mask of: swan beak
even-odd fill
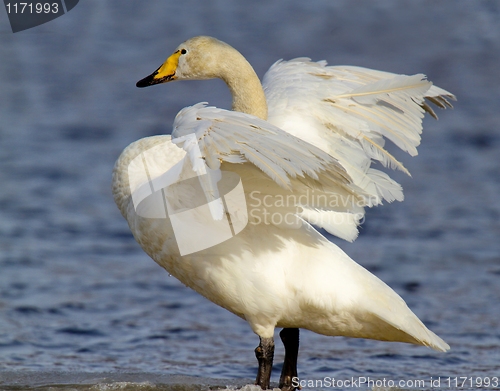
[[[142,79],[136,83],[136,86],[140,88],[171,81],[176,80],[175,72],[176,72],[181,52],[182,51],[178,50],[170,56],[157,70],[150,75]]]

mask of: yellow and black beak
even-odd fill
[[[177,69],[178,63],[182,51],[178,50],[170,56],[157,70],[150,75],[142,79],[136,83],[136,86],[140,88],[171,81],[177,78],[175,74]]]

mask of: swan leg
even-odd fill
[[[262,338],[261,336],[259,346],[255,350],[256,357],[258,360],[259,364],[257,376],[255,384],[260,386],[264,390],[269,389],[271,373],[272,369],[274,353],[274,338]]]
[[[283,391],[293,391],[296,389],[292,384],[293,378],[298,378],[297,369],[297,359],[299,347],[299,328],[285,328],[280,332],[280,336],[285,348],[285,357],[279,383],[279,388]]]

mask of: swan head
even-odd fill
[[[243,56],[235,49],[229,45],[212,37],[200,36],[189,39],[179,45],[171,56],[152,74],[137,82],[136,87],[143,87],[178,80],[199,80],[219,78],[223,80],[229,88],[233,98],[232,110],[254,115],[262,119],[267,119],[267,101],[260,80],[251,66]]]
[[[176,49],[159,68],[150,75],[137,82],[136,86],[141,88],[157,84],[164,83],[176,80],[199,80],[217,78],[224,78],[223,72],[224,68],[221,64],[225,54],[232,51],[237,53],[235,49],[223,42],[211,37],[203,36],[199,36],[190,39],[179,45]]]

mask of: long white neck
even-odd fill
[[[219,63],[221,71],[219,76],[228,86],[232,95],[232,110],[247,113],[266,120],[268,115],[266,98],[260,80],[252,67],[244,57],[235,49],[227,45],[227,48],[223,52],[219,58]]]

